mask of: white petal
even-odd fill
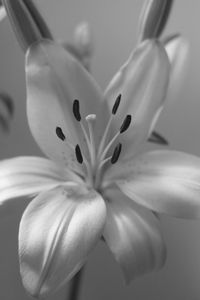
[[[68,180],[72,181],[74,175],[65,171],[54,163],[47,159],[36,157],[18,157],[15,158],[4,160],[0,162],[0,206],[4,204],[8,204],[12,199],[23,196],[32,196],[42,191],[48,190],[55,187]]]
[[[115,125],[119,128],[123,120],[127,114],[132,114],[132,124],[126,133],[119,138],[124,140],[123,145],[124,152],[127,156],[131,156],[135,153],[137,145],[146,140],[155,115],[162,105],[164,99],[167,91],[169,75],[169,62],[164,49],[159,42],[150,40],[144,42],[138,46],[128,61],[119,71],[113,79],[107,89],[105,95],[108,100],[108,105],[112,108],[117,95],[122,94],[122,100],[118,111],[115,117],[116,122]]]
[[[136,277],[151,271],[156,270],[162,267],[164,262],[165,262],[166,252],[159,226],[160,226],[158,219],[149,211],[144,208],[142,208],[136,204],[129,205],[126,196],[121,193],[118,189],[112,189],[107,196],[109,200],[107,203],[107,220],[103,235],[106,242],[123,271],[126,281],[128,282]]]
[[[170,80],[168,94],[168,98],[171,99],[176,99],[177,95],[181,88],[182,83],[184,82],[184,78],[186,74],[187,65],[189,53],[189,45],[188,41],[183,38],[179,35],[175,35],[175,36],[168,37],[164,42],[165,48],[167,52],[171,65]]]
[[[24,286],[31,295],[37,297],[42,297],[54,291],[71,279],[74,275],[82,266],[85,262],[90,252],[95,246],[101,235],[105,224],[106,212],[106,207],[104,202],[100,195],[93,190],[88,191],[77,185],[63,189],[57,188],[52,191],[41,194],[33,200],[26,210],[23,216],[20,224],[19,241],[20,269]]]
[[[76,59],[71,56],[64,48],[50,41],[42,41],[32,46],[27,55],[26,66],[27,88],[27,103],[28,119],[31,130],[37,142],[46,155],[54,159],[64,161],[63,153],[66,153],[65,158],[70,166],[75,158],[74,147],[71,148],[68,144],[58,139],[55,132],[57,126],[62,128],[63,132],[66,137],[66,142],[72,143],[75,146],[80,143],[83,151],[85,145],[80,125],[75,118],[72,112],[73,101],[77,98],[80,102],[80,106],[81,114],[83,119],[88,114],[98,114],[103,98],[97,85],[89,74]]]
[[[170,77],[168,89],[167,94],[165,101],[175,100],[178,99],[179,94],[182,85],[186,76],[186,72],[189,53],[189,43],[183,38],[179,35],[174,35],[166,38],[163,42],[166,51],[171,65],[170,73]],[[162,105],[155,116],[150,129],[149,134],[150,135],[154,129],[157,122],[162,111],[163,107]]]
[[[135,158],[135,160],[130,161],[125,164],[116,166],[119,170],[113,168],[110,173],[112,180],[116,180],[119,187],[126,195],[138,203],[156,212],[168,214],[172,216],[184,218],[195,218],[200,217],[200,158],[184,153],[172,151],[153,151],[142,155]],[[119,176],[115,175],[118,171]]]

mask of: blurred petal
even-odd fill
[[[71,279],[74,275],[82,266],[85,262],[90,252],[96,244],[102,233],[103,228],[105,224],[106,212],[106,207],[104,202],[100,195],[93,190],[82,190],[79,185],[69,187],[64,189],[58,188],[52,191],[41,194],[30,203],[25,212],[20,223],[19,238],[19,245],[20,267],[23,283],[28,292],[33,296],[37,297],[41,297],[54,291]]]
[[[177,95],[181,89],[182,84],[184,81],[184,77],[186,76],[186,72],[189,53],[189,45],[188,41],[183,38],[178,34],[172,36],[170,36],[166,39],[164,41],[165,48],[167,52],[171,65],[170,81],[169,85],[168,96],[169,99],[175,99],[179,97]]]
[[[6,12],[4,6],[0,5],[0,21],[2,21],[6,16]]]
[[[138,276],[154,270],[156,270],[162,267],[165,261],[166,251],[159,226],[160,226],[158,219],[149,211],[133,203],[129,204],[126,196],[122,194],[118,189],[112,189],[107,196],[109,200],[107,203],[107,220],[103,235],[106,242],[123,271],[127,283],[128,282]]]
[[[146,153],[125,164],[116,166],[120,172],[120,176],[114,176],[118,170],[109,170],[113,175],[112,180],[116,180],[119,187],[126,195],[138,203],[156,212],[168,214],[175,217],[186,218],[200,218],[200,199],[199,195],[200,191],[200,158],[184,153],[172,151],[155,151]]]
[[[51,158],[63,161],[63,153],[66,153],[65,158],[69,164],[75,159],[74,148],[70,147],[68,143],[77,144],[81,143],[84,151],[84,145],[82,133],[79,122],[75,118],[72,112],[73,101],[76,99],[80,100],[80,108],[83,119],[87,114],[94,113],[98,113],[99,107],[102,101],[102,96],[96,84],[87,71],[83,68],[79,62],[60,46],[50,41],[43,41],[40,43],[33,45],[27,55],[26,70],[27,82],[28,120],[32,133],[42,150]],[[57,126],[61,127],[66,137],[66,142],[64,143],[57,138],[55,131]]]
[[[53,188],[68,180],[72,181],[74,175],[55,165],[54,163],[47,159],[36,157],[18,157],[15,158],[4,160],[0,162],[0,208],[4,203],[4,205],[13,200],[10,199],[16,198],[22,196],[32,196],[42,191],[48,190]]]
[[[121,68],[108,87],[106,93],[106,97],[108,100],[108,105],[112,108],[115,100],[119,94],[122,94],[122,100],[120,106],[120,108],[115,117],[116,123],[119,127],[126,115],[131,114],[133,120],[131,126],[125,134],[120,137],[120,141],[124,139],[123,148],[127,156],[131,156],[135,153],[137,146],[147,139],[150,128],[155,116],[160,108],[165,97],[168,86],[169,72],[169,64],[167,56],[162,46],[157,41],[145,41],[138,47],[125,65]]]

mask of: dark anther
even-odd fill
[[[114,164],[118,161],[121,151],[122,147],[122,145],[123,144],[119,143],[114,150],[111,160],[111,163]]]
[[[79,100],[75,99],[77,100],[74,100],[73,105],[73,113],[75,118],[79,123],[81,121],[80,108]]]
[[[121,94],[119,94],[115,101],[115,102],[112,109],[112,114],[115,115],[119,107],[121,100]]]
[[[75,148],[75,152],[77,160],[81,165],[83,163],[83,159],[82,155],[81,150],[78,144],[77,144]]]
[[[122,133],[126,131],[129,127],[131,123],[131,119],[132,119],[131,115],[127,115],[124,120],[122,124],[120,129],[120,133]]]
[[[61,128],[60,127],[56,127],[56,133],[57,137],[63,141],[64,141],[66,137],[65,136]]]

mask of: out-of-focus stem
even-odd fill
[[[65,299],[72,300],[78,300],[78,299],[80,292],[81,285],[83,274],[83,267],[75,276],[71,281],[71,284],[69,294],[69,298]]]

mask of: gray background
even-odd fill
[[[200,220],[192,221],[177,220],[169,217],[161,216],[161,223],[168,249],[168,258],[165,266],[161,271],[136,280],[128,287],[124,287],[120,269],[105,246],[100,243],[89,259],[86,269],[81,299],[94,300],[106,299],[169,300],[200,300]],[[93,74],[103,89],[112,76],[126,59],[136,42],[137,23],[139,14],[143,1],[135,0],[56,0],[40,0],[40,7],[57,39],[71,40],[74,26],[81,21],[87,20],[92,25],[95,42],[95,55],[92,68]],[[200,78],[200,36],[199,32],[200,24],[199,14],[200,10],[200,0],[176,0],[172,14],[166,32],[180,32],[189,40],[191,47],[190,58],[184,83],[181,91],[176,99],[171,99],[166,107],[157,125],[159,129],[170,141],[171,148],[195,154],[200,156],[200,86],[199,82]],[[1,133],[0,144],[0,157],[4,158],[19,155],[32,155],[41,154],[30,134],[27,125],[25,111],[24,55],[20,49],[13,35],[8,21],[6,20],[0,26],[0,88],[9,91],[15,99],[16,113],[9,137]],[[0,300],[29,299],[21,285],[18,268],[17,249],[17,236],[19,220],[24,208],[18,199],[19,205],[7,215],[0,213]],[[64,299],[67,287],[57,294],[48,299]]]

